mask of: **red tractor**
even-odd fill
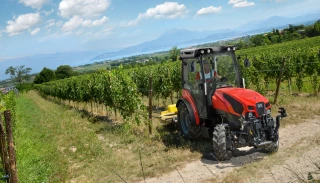
[[[279,115],[274,119],[271,115],[271,105],[267,98],[252,90],[246,89],[244,81],[239,70],[239,63],[235,56],[235,47],[230,46],[184,49],[180,51],[180,59],[182,62],[182,97],[177,101],[176,106],[178,110],[177,117],[179,130],[182,136],[187,139],[196,139],[202,136],[203,137],[212,139],[215,158],[221,161],[231,159],[233,151],[237,148],[247,146],[252,146],[258,148],[264,148],[271,152],[277,152],[279,145],[279,133],[280,119],[287,116],[285,108],[279,108]],[[250,61],[246,59],[244,63],[247,67]]]

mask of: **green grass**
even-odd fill
[[[179,136],[177,131],[169,129],[155,119],[153,122],[154,134],[149,137],[148,130],[144,124],[140,126],[132,123],[112,125],[104,121],[95,122],[91,122],[81,113],[67,107],[53,103],[42,98],[35,91],[31,91],[26,94],[21,94],[17,101],[18,120],[15,137],[15,141],[17,156],[17,161],[18,175],[21,182],[67,182],[71,181],[78,182],[118,182],[122,180],[114,173],[116,172],[121,175],[126,181],[130,182],[144,179],[141,171],[139,151],[141,153],[142,161],[144,168],[144,172],[147,177],[158,175],[162,173],[171,171],[176,167],[192,160],[200,159],[203,153],[209,151],[210,146],[210,142],[204,141],[203,143],[186,141]]]
[[[87,128],[88,122],[72,111],[64,107],[53,104],[45,101],[33,92],[27,95],[21,94],[17,101],[17,121],[15,134],[15,141],[17,160],[18,175],[21,182],[63,182],[69,178],[85,172],[70,169],[70,166],[77,164],[84,167],[91,163],[93,159],[103,152],[100,143],[96,140],[96,136],[93,129]],[[78,149],[72,153],[72,146]]]

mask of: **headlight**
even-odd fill
[[[266,114],[269,115],[271,114],[271,109],[267,109]]]
[[[253,113],[251,112],[249,112],[248,115],[249,118],[253,117]]]

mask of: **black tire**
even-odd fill
[[[277,139],[276,137],[277,140],[267,147],[264,149],[266,149],[268,153],[276,153],[278,151],[279,147],[279,133],[277,133]]]
[[[227,149],[227,134],[225,126],[221,124],[219,124],[214,128],[213,137],[213,145],[214,155],[217,160],[222,161],[228,160],[231,159],[232,155],[232,151]]]
[[[200,125],[193,125],[191,124],[195,124],[195,117],[194,119],[193,111],[188,110],[188,108],[184,102],[180,102],[178,106],[178,127],[179,131],[183,138],[184,138],[188,140],[193,140],[198,139],[201,135],[201,129]]]

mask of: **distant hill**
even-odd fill
[[[230,38],[239,37],[270,31],[274,28],[277,29],[281,29],[286,27],[290,24],[308,24],[313,23],[320,18],[320,14],[311,14],[307,15],[294,17],[286,17],[274,16],[267,19],[249,22],[233,30],[228,29],[211,31],[192,31],[184,29],[172,29],[166,32],[156,39],[149,41],[133,46],[122,49],[117,52],[107,52],[103,54],[97,56],[91,59],[91,61],[100,61],[110,59],[114,59],[131,56],[139,54],[146,54],[154,52],[163,51],[168,50],[174,46],[185,47],[194,45],[207,43]]]
[[[241,26],[235,29],[245,31],[266,30],[269,31],[273,29],[274,28],[276,29],[288,27],[289,24],[295,24],[293,25],[300,24],[306,24],[313,23],[317,20],[320,19],[320,14],[310,14],[301,16],[293,17],[289,17],[273,16],[267,19],[255,21],[252,21]]]

